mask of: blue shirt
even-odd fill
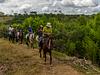
[[[28,30],[29,32],[33,32],[32,27],[29,27]]]

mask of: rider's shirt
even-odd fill
[[[28,30],[31,34],[33,32],[32,27],[29,27]]]
[[[52,32],[52,28],[50,28],[44,27],[43,30],[43,32],[47,34],[51,34]]]
[[[42,37],[43,33],[43,28],[39,28],[38,31],[38,36],[41,37]]]
[[[11,32],[12,32],[14,28],[10,27],[7,29],[9,30],[9,34],[11,34]]]
[[[10,26],[8,30],[11,31],[14,29],[11,27]]]

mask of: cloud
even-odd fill
[[[30,4],[25,4],[20,7],[19,8],[20,10],[29,9],[33,6]]]
[[[5,2],[5,0],[0,0],[0,4],[1,3]]]
[[[96,1],[92,0],[62,0],[61,3],[62,5],[69,6],[74,6],[85,7],[89,7],[96,6],[97,5]]]
[[[81,6],[85,6],[89,7],[96,6],[97,5],[95,1],[93,0],[83,0],[80,2]]]
[[[100,7],[95,6],[97,5],[97,4],[96,0],[0,0],[0,11],[5,12],[7,14],[12,14],[10,13],[14,12],[23,13],[21,12],[25,11],[29,12],[34,10],[35,8],[35,10],[40,12],[49,11],[51,12],[51,10],[55,10],[56,9],[57,11],[57,8],[59,12],[59,10],[65,12],[66,12],[66,13],[70,11],[71,12],[75,11],[76,12],[82,12],[80,11],[84,12],[84,11],[83,7],[84,9],[86,7],[85,11],[86,9],[86,13],[88,9],[96,10],[94,11],[100,10],[99,7],[100,9]],[[73,9],[75,8],[80,8],[77,10]],[[81,10],[82,8],[83,10]],[[69,8],[70,7],[72,8]],[[89,7],[91,8],[88,8]]]
[[[97,6],[91,9],[95,12],[100,12],[100,5]]]
[[[44,12],[45,12],[49,11],[49,7],[45,6],[47,7],[43,7],[42,10]]]
[[[74,4],[72,1],[74,0],[62,0],[61,3],[62,5],[69,6],[73,6]]]

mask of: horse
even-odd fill
[[[13,30],[8,32],[9,37],[9,41],[12,41],[14,44],[14,41],[16,37],[16,30],[14,28]]]
[[[9,31],[8,34],[9,41],[13,40],[12,39],[12,31]]]
[[[17,31],[16,36],[16,42],[20,42],[21,45],[23,42],[23,31]]]
[[[33,43],[34,45],[34,33],[30,33],[32,34],[29,33],[27,34],[26,35],[26,45],[29,47],[34,48]]]
[[[38,42],[39,49],[40,57],[41,59],[41,54],[43,47],[43,39],[42,41],[43,37],[38,37],[37,35],[36,39]]]
[[[41,53],[43,49],[43,56],[45,59],[45,63],[46,61],[46,54],[49,53],[50,59],[50,66],[52,63],[52,50],[53,46],[52,39],[51,37],[45,37],[47,38],[44,37],[42,41],[40,43],[40,50],[39,48],[40,57],[41,59]]]

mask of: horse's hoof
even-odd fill
[[[43,54],[43,58],[45,58],[45,56]]]
[[[52,65],[52,63],[49,64]]]

